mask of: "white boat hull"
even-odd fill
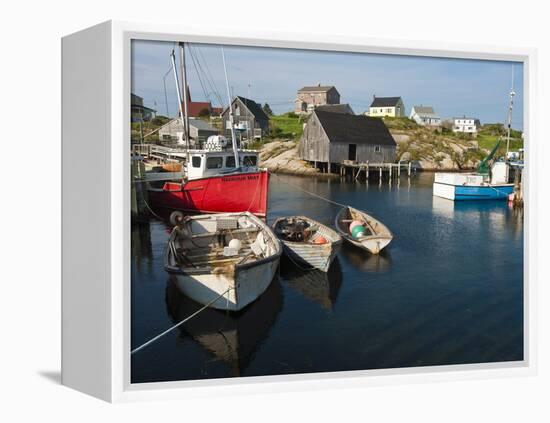
[[[360,248],[364,249],[368,251],[372,254],[378,254],[391,242],[392,238],[371,238],[364,240],[359,241],[355,240],[350,237],[345,237],[344,239],[353,245]]]
[[[304,266],[308,269],[317,269],[327,273],[330,266],[342,244],[342,238],[336,231],[314,220],[304,216],[290,216],[292,217],[280,218],[273,223],[273,228],[276,233],[282,229],[289,220],[299,220],[304,221],[317,228],[313,237],[318,236],[322,236],[326,241],[322,244],[318,244],[314,242],[296,242],[287,240],[284,236],[279,233],[278,235],[283,245],[283,249],[287,256],[300,267]]]
[[[337,216],[335,222],[335,226],[342,237],[351,244],[357,247],[365,250],[373,254],[378,254],[393,240],[393,235],[389,229],[381,222],[375,219],[371,216],[359,210],[348,207],[341,210]],[[367,223],[368,227],[370,230],[371,234],[360,238],[355,238],[347,231],[347,223],[343,226],[341,220],[347,208],[349,214],[350,213],[355,214],[357,218]],[[353,219],[347,219],[350,221]]]
[[[177,286],[182,293],[197,302],[206,304],[223,294],[220,298],[213,303],[210,307],[222,310],[237,311],[241,310],[254,301],[265,292],[275,275],[279,261],[274,260],[248,268],[235,270],[230,268],[227,273],[209,273],[196,275],[183,273],[176,274]]]
[[[327,272],[341,245],[341,242],[337,243],[321,245],[307,245],[296,243],[285,243],[283,240],[283,248],[285,252],[291,259],[299,264],[305,265],[322,271]]]

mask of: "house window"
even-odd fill
[[[193,157],[192,158],[192,167],[196,168],[200,168],[201,166],[201,157],[195,156]]]
[[[387,108],[386,111],[387,113],[391,113],[392,112],[392,108]]]
[[[381,147],[378,145],[377,144],[374,148],[375,153],[380,153],[381,151]]]
[[[208,157],[206,161],[206,168],[209,169],[219,169],[222,167],[223,163],[223,158],[218,156],[219,157]]]
[[[236,116],[240,116],[240,107],[238,106],[236,106],[235,110],[235,114]]]

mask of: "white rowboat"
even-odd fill
[[[342,239],[338,233],[332,229],[314,220],[304,216],[291,216],[277,219],[272,226],[276,236],[281,240],[285,252],[289,257],[293,261],[298,265],[304,265],[308,268],[312,268],[327,272],[342,243]]]
[[[348,206],[341,209],[337,215],[335,221],[335,225],[338,232],[344,239],[353,245],[368,251],[373,254],[377,254],[389,244],[393,238],[391,231],[381,222],[364,212]],[[351,235],[349,229],[350,223],[356,220],[362,222],[366,230],[364,236],[356,238]]]
[[[250,212],[187,216],[178,226],[174,227],[169,239],[165,257],[165,270],[175,276],[179,290],[195,301],[217,309],[239,311],[254,301],[267,289],[274,277],[282,252],[281,243],[265,223]]]

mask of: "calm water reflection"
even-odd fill
[[[331,226],[338,207],[309,196],[283,182],[288,182],[337,201],[368,211],[386,223],[394,233],[395,239],[381,256],[373,256],[344,245],[329,274],[302,272],[283,259],[278,275],[266,293],[255,303],[237,315],[209,310],[132,357],[132,382],[141,382],[381,368],[522,360],[523,356],[523,216],[502,202],[456,203],[432,197],[431,185],[434,175],[422,174],[408,180],[404,176],[398,184],[359,183],[285,176],[271,179],[269,222],[280,215],[305,214]],[[148,225],[136,226],[132,231],[132,347],[136,347],[200,307],[179,293],[163,269],[162,256],[169,229],[163,222],[153,221]]]

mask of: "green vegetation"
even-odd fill
[[[283,138],[286,139],[299,140],[303,131],[303,124],[304,122],[300,116],[292,112],[270,117],[270,130],[269,139],[279,139]]]
[[[268,103],[265,103],[262,108],[265,114],[269,116],[273,116],[273,112],[271,108]]]
[[[420,126],[413,120],[406,117],[385,117],[382,118],[388,129],[393,130],[407,130],[416,129]]]
[[[165,116],[159,115],[148,122],[131,122],[131,136],[132,142],[140,142],[143,135],[144,137],[144,142],[155,143],[159,141],[159,137],[157,132],[151,135],[147,136],[146,135],[162,126],[170,121],[171,119]]]

